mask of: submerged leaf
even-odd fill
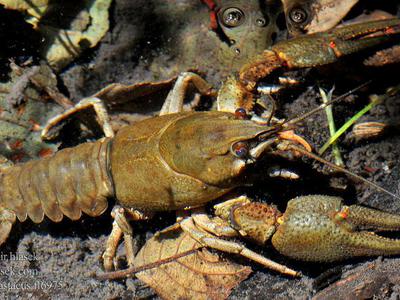
[[[135,259],[135,267],[138,267],[160,261],[187,252],[190,254],[154,268],[143,271],[136,274],[139,279],[155,289],[158,295],[165,299],[227,299],[232,289],[251,274],[251,268],[228,261],[223,260],[217,255],[210,252],[204,248],[187,233],[180,230],[163,232],[149,239],[139,252]]]
[[[359,1],[357,0],[306,0],[302,1],[294,0],[282,0],[287,21],[290,33],[294,35],[305,33],[312,33],[325,31],[330,29],[337,25],[348,13],[353,6]]]
[[[26,20],[28,23],[32,24],[35,28],[46,11],[47,11],[50,0],[33,0],[29,1],[25,0],[0,0],[0,4],[4,5],[5,8],[8,9],[21,11],[27,15]]]
[[[320,32],[331,29],[335,26],[347,15],[350,10],[359,0],[318,0],[313,3],[312,7],[314,15],[313,19],[307,28],[308,33]]]
[[[40,30],[46,38],[47,44],[44,45],[42,52],[46,59],[53,68],[59,69],[65,66],[75,58],[79,56],[84,49],[94,47],[104,36],[109,29],[108,10],[112,0],[98,0],[94,1],[83,1],[84,5],[81,12],[77,15],[75,19],[71,21],[71,28],[68,30],[51,26],[40,26]]]
[[[0,4],[4,5],[6,9],[17,10],[23,12],[26,16],[26,21],[34,26],[34,28],[40,31],[44,38],[41,51],[43,56],[54,69],[59,69],[65,66],[78,56],[84,49],[96,46],[99,41],[104,37],[109,28],[108,11],[112,0],[91,0],[79,1],[76,5],[62,1],[56,2],[48,0],[0,0]]]

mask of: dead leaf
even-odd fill
[[[36,28],[41,18],[44,14],[48,8],[50,0],[34,0],[30,1],[24,0],[0,0],[0,4],[4,5],[5,9],[17,10],[26,13],[26,21],[31,24]]]
[[[290,33],[294,35],[305,33],[312,33],[325,31],[330,29],[337,25],[347,14],[350,10],[359,0],[295,0],[282,0],[287,21]],[[295,10],[304,11],[308,18],[302,22],[297,23],[293,21],[292,14],[295,14]]]
[[[250,267],[239,265],[230,261],[223,260],[217,255],[212,253],[205,249],[187,233],[179,230],[162,233],[149,239],[136,256],[134,264],[138,267],[156,262],[162,260],[190,251],[197,250],[193,253],[179,258],[171,262],[163,264],[155,268],[150,269],[137,273],[136,276],[151,287],[156,290],[157,294],[164,299],[226,299],[229,295],[232,289],[237,286],[240,282],[247,278],[251,271]]]
[[[318,0],[313,3],[312,7],[314,18],[306,28],[308,33],[320,32],[328,30],[332,28],[338,24],[347,14],[350,10],[359,0]]]
[[[42,55],[54,69],[58,70],[64,67],[74,59],[79,56],[84,49],[96,46],[99,41],[104,37],[109,28],[108,11],[112,0],[86,0],[78,2],[80,6],[78,10],[75,14],[69,12],[69,9],[76,10],[76,7],[68,7],[68,3],[64,3],[64,1],[36,0],[0,0],[0,4],[4,5],[6,9],[18,10],[25,14],[26,22],[32,24],[35,29],[39,30],[44,37],[41,49]],[[68,25],[60,26],[60,16],[68,21]],[[66,19],[69,14],[75,15],[72,19]],[[45,17],[46,25],[40,23]]]

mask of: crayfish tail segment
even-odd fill
[[[379,236],[371,232],[357,230],[361,228],[372,228],[382,230],[391,230],[398,229],[400,217],[395,215],[357,206],[344,206],[340,198],[318,195],[295,198],[288,203],[288,207],[282,218],[279,226],[272,239],[272,243],[279,252],[287,256],[300,260],[325,262],[336,261],[358,256],[368,256],[400,254],[400,241]]]
[[[2,245],[6,240],[9,235],[10,232],[12,227],[16,220],[16,214],[11,211],[0,207],[0,245]]]
[[[57,152],[54,156],[17,165],[3,170],[0,174],[0,206],[15,213],[19,221],[25,221],[28,216],[33,222],[38,223],[42,221],[45,215],[55,222],[60,222],[64,214],[72,220],[80,219],[82,211],[91,216],[99,216],[107,207],[107,196],[113,195],[113,187],[107,171],[107,154],[109,140],[105,139],[92,143],[86,143],[74,148],[67,148]]]

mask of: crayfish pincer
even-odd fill
[[[289,201],[286,210],[282,215],[274,206],[256,202],[251,202],[245,198],[239,198],[216,205],[216,215],[224,219],[241,234],[262,245],[270,240],[275,249],[284,255],[298,260],[320,262],[329,262],[342,260],[359,256],[400,255],[400,240],[388,238],[376,234],[377,231],[400,231],[400,216],[395,214],[385,212],[357,205],[344,205],[342,199],[338,197],[319,195],[310,195],[298,197]]]
[[[250,250],[244,245],[228,239],[234,237],[243,237],[253,241],[262,246],[270,244],[279,252],[288,257],[298,260],[316,262],[331,262],[343,260],[354,257],[388,255],[400,255],[400,239],[393,239],[378,235],[376,232],[400,230],[400,215],[381,211],[357,205],[345,205],[342,198],[338,197],[322,195],[309,195],[295,198],[289,201],[285,212],[281,213],[275,205],[258,202],[253,202],[244,195],[215,205],[215,215],[210,216],[203,212],[196,212],[180,221],[174,228],[179,228],[184,231],[201,245],[225,252],[240,255],[258,263],[269,269],[291,276],[299,276],[300,273]]]
[[[82,211],[91,216],[98,216],[107,209],[107,198],[115,197],[119,204],[138,218],[139,214],[136,209],[145,212],[182,209],[188,207],[199,206],[224,194],[240,184],[238,178],[246,165],[253,162],[279,138],[279,126],[273,127],[250,120],[242,119],[231,113],[217,112],[187,112],[169,114],[145,120],[121,129],[114,138],[104,138],[95,142],[88,142],[72,148],[63,149],[51,157],[12,166],[2,169],[0,175],[0,244],[4,243],[15,220],[24,221],[29,217],[35,223],[41,222],[45,215],[54,222],[60,222],[64,215],[73,220],[80,219]],[[106,268],[110,268],[109,256],[114,253],[116,240],[124,233],[131,234],[127,228],[118,231],[113,229],[108,247],[113,248],[107,252],[105,259],[108,261]],[[120,228],[126,228],[125,224],[117,215],[116,220]]]

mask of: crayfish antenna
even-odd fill
[[[332,168],[348,175],[358,180],[368,184],[376,189],[393,197],[400,200],[400,196],[393,193],[373,182],[344,168],[330,162],[317,155],[302,148],[291,144],[286,146],[286,150],[293,150],[298,152],[306,156],[322,163]],[[343,94],[330,101],[326,102],[322,104],[316,108],[300,116],[297,116],[284,121],[280,124],[283,128],[283,131],[289,130],[295,128],[295,124],[320,111],[324,109],[328,106],[340,101],[349,95],[350,95],[368,85],[373,81],[371,80],[366,82]]]
[[[358,180],[368,184],[376,189],[393,197],[396,199],[400,200],[400,196],[393,193],[373,182],[344,168],[337,165],[324,159],[319,156],[300,147],[291,144],[285,146],[285,150],[291,150],[296,151],[310,158],[320,162],[328,166],[333,169],[337,170],[350,176]]]
[[[326,108],[326,107],[342,100],[346,97],[352,94],[368,85],[373,81],[371,80],[370,80],[341,95],[330,101],[328,101],[320,105],[316,108],[309,111],[304,114],[288,119],[282,122],[280,125],[287,127],[294,128],[289,126],[293,125],[292,126],[314,114]]]

